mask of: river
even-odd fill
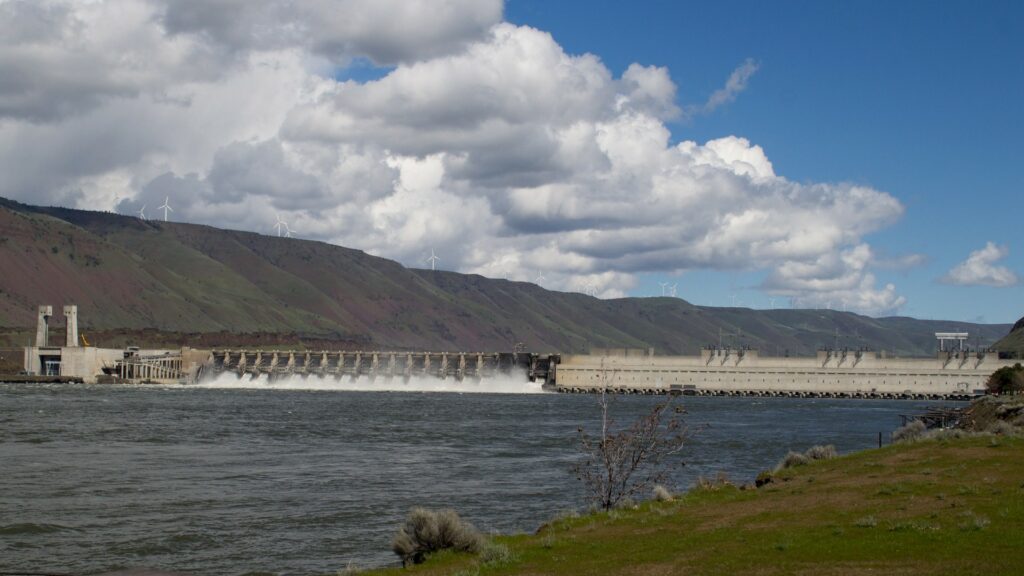
[[[331,574],[351,563],[364,568],[395,562],[389,548],[390,537],[411,506],[450,506],[487,532],[531,531],[562,510],[584,507],[581,488],[569,470],[577,454],[574,445],[577,426],[596,424],[599,412],[595,396],[528,393],[484,393],[428,391],[367,391],[320,384],[223,382],[203,388],[63,385],[0,385],[0,570],[86,574],[127,567],[146,566],[205,574]],[[748,481],[789,451],[829,442],[843,452],[876,446],[879,431],[887,433],[899,425],[899,414],[910,414],[941,403],[868,400],[685,397],[680,399],[692,437],[673,480],[676,488],[689,487],[697,476],[724,472],[737,481]],[[619,422],[629,422],[662,398],[630,396],[615,398],[611,409]],[[538,392],[526,386],[502,391]]]

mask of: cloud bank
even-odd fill
[[[548,288],[595,291],[606,298],[627,294],[641,272],[676,273],[695,269],[768,270],[763,288],[801,305],[833,304],[868,313],[887,313],[905,304],[892,285],[877,287],[865,236],[898,220],[904,208],[891,194],[853,183],[795,183],[776,173],[764,149],[740,136],[674,143],[666,122],[688,112],[667,69],[635,63],[617,76],[593,54],[568,54],[546,31],[503,23],[501,2],[344,0],[340,2],[111,0],[86,2],[0,0],[0,139],[0,194],[26,201],[134,213],[169,198],[179,220],[271,233],[279,213],[299,236],[350,246],[421,268],[433,248],[447,269],[532,281],[542,272]],[[758,67],[752,60],[742,63],[699,110],[709,112],[736,99]],[[382,67],[376,80],[345,80],[347,68],[364,59]]]

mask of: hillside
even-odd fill
[[[1013,326],[1009,334],[997,342],[994,346],[998,350],[1014,354],[1019,358],[1024,357],[1024,318],[1020,318]]]
[[[515,574],[578,575],[596,574],[863,575],[973,575],[1020,574],[1024,555],[1024,502],[1019,481],[1024,471],[1024,441],[1019,437],[980,436],[952,438],[893,445],[785,470],[771,484],[755,489],[712,483],[670,502],[645,502],[636,508],[560,518],[540,528],[537,533],[494,537],[493,553],[480,555],[441,553],[410,569],[393,568],[370,571],[367,575]]]
[[[695,306],[678,298],[630,298],[603,300],[579,294],[548,291],[537,285],[441,271],[408,269],[395,262],[330,244],[187,224],[150,221],[108,213],[28,206],[0,198],[0,327],[19,344],[33,330],[36,305],[76,303],[83,332],[101,336],[100,345],[143,335],[151,340],[218,344],[293,341],[436,350],[452,349],[505,350],[519,342],[536,351],[582,352],[592,347],[653,347],[661,353],[696,353],[700,346],[719,342],[756,347],[771,353],[810,354],[821,346],[839,346],[881,348],[903,355],[931,355],[936,331],[967,331],[985,343],[1001,338],[1011,326],[918,320],[904,317],[874,318],[829,310],[759,310]]]

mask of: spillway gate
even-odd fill
[[[524,372],[530,381],[550,382],[554,376],[552,356],[518,352],[407,352],[385,351],[270,351],[214,350],[211,354],[211,362],[203,369],[217,374],[227,372],[256,377],[265,375],[272,379],[291,376],[308,376],[401,379],[409,380],[414,377],[429,377],[441,379],[481,379],[500,374]]]

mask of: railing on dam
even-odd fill
[[[204,372],[222,373],[228,372],[255,377],[266,375],[272,379],[289,376],[360,377],[393,379],[398,378],[429,377],[443,379],[482,379],[498,374],[522,372],[531,380],[547,382],[552,375],[553,356],[530,353],[512,352],[473,353],[467,352],[333,351],[271,351],[213,350]]]

